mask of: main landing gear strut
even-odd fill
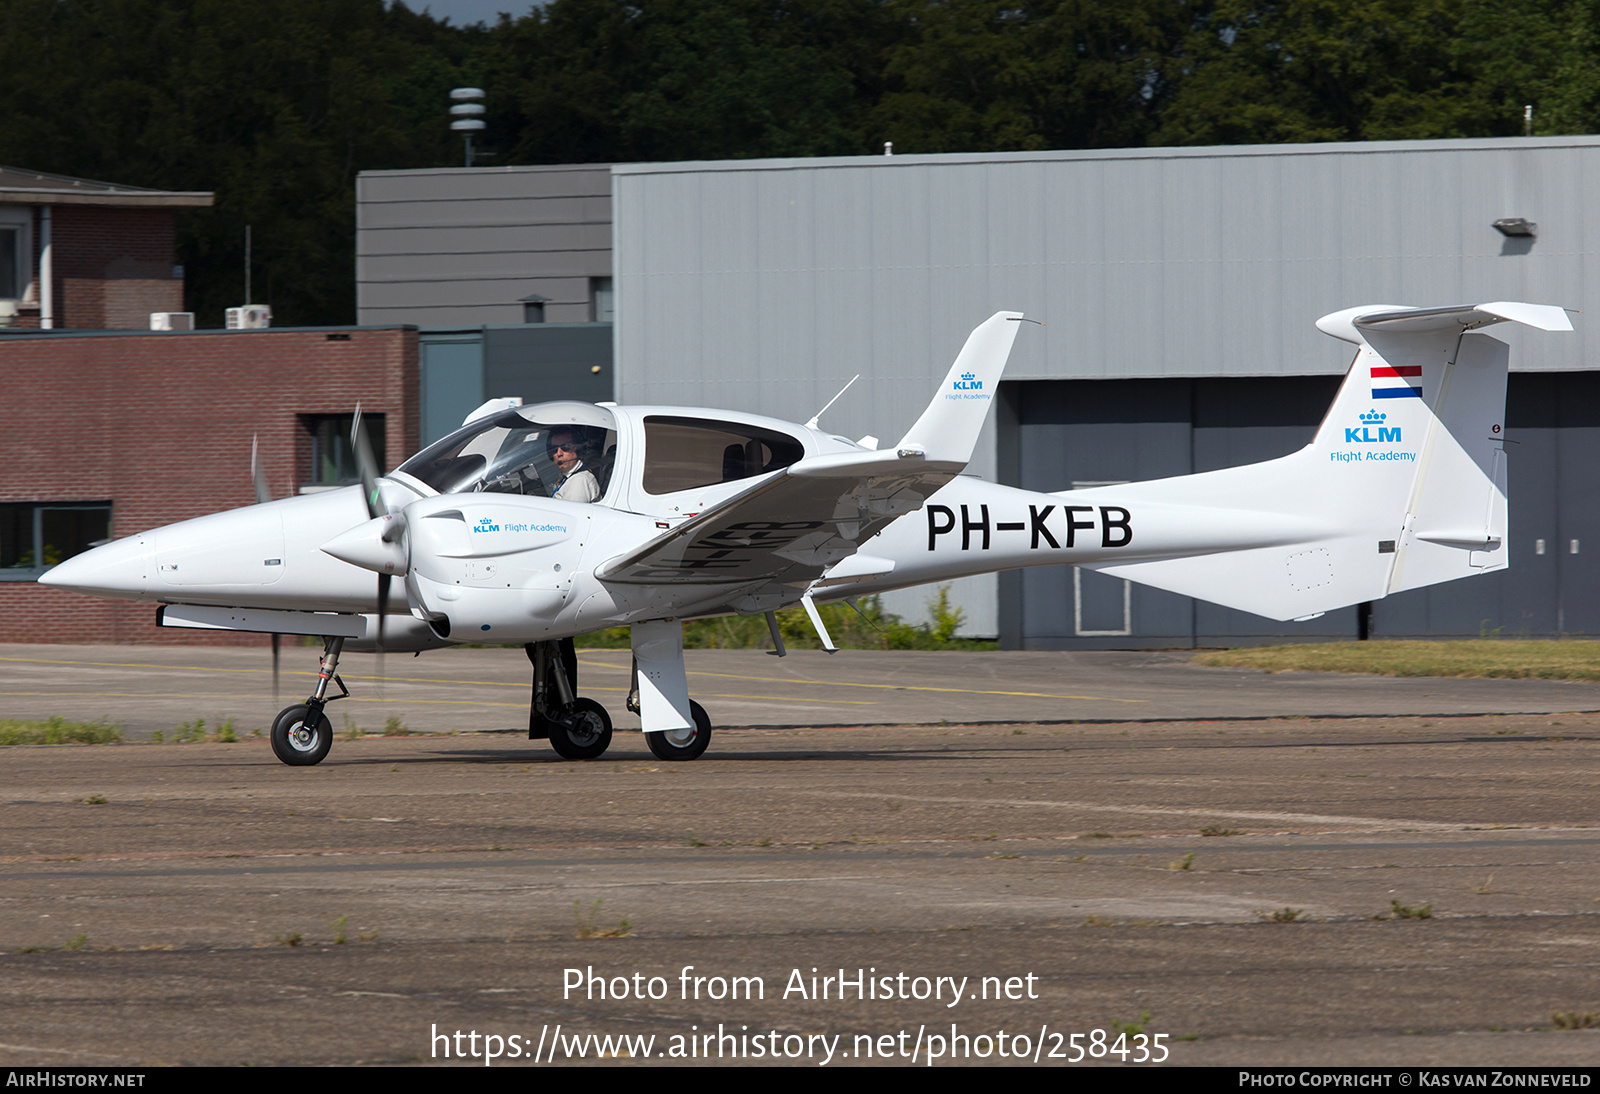
[[[575,647],[571,638],[530,643],[524,647],[533,668],[533,682],[529,724],[529,739],[548,739],[557,753],[565,759],[585,760],[598,758],[607,750],[612,738],[612,723],[603,706],[593,699],[576,696],[577,670]]]
[[[308,766],[317,764],[326,757],[331,746],[333,727],[323,711],[328,703],[348,696],[349,692],[336,672],[344,641],[343,637],[325,638],[317,683],[312,696],[304,703],[285,708],[274,721],[270,736],[273,751],[279,760],[291,766]],[[330,697],[326,693],[330,681],[338,685],[341,694]]]

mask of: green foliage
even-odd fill
[[[61,716],[54,716],[45,721],[31,721],[0,719],[0,746],[16,745],[73,743],[98,744],[121,741],[121,731],[116,726],[100,722],[94,723],[66,722]]]
[[[928,603],[932,624],[908,625],[897,616],[884,610],[878,597],[863,597],[858,603],[859,610],[845,603],[818,605],[819,615],[838,649],[947,650],[986,650],[998,648],[994,641],[954,637],[963,620],[962,610],[950,608],[947,585]],[[773,645],[764,615],[750,616],[726,616],[687,621],[684,625],[684,646],[690,649],[770,649]],[[781,635],[787,648],[820,649],[822,644],[803,608],[797,607],[776,612]],[[614,628],[579,637],[578,645],[590,648],[626,648],[630,645],[628,628]]]
[[[228,0],[10,0],[0,23],[0,96],[7,104],[0,163],[143,186],[216,192],[216,208],[178,214],[178,260],[187,268],[187,306],[204,326],[220,326],[224,307],[244,302],[243,227],[253,226],[255,302],[270,304],[279,326],[354,321],[354,181],[360,170],[458,165],[462,143],[448,128],[448,89],[471,84],[487,90],[488,126],[478,144],[490,165],[876,153],[888,139],[903,153],[1510,135],[1522,132],[1522,106],[1533,104],[1536,134],[1591,132],[1600,127],[1600,0],[1108,0],[580,0],[551,0],[489,26],[460,27],[386,0],[281,0],[267,7]]]

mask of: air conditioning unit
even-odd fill
[[[247,330],[266,329],[271,326],[271,310],[269,306],[261,305],[246,305],[241,307],[230,308],[226,309],[226,328],[232,330]]]
[[[186,312],[152,312],[149,317],[151,331],[189,331],[195,329],[194,318],[194,313]]]

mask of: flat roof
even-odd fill
[[[871,154],[854,156],[619,163],[610,165],[613,175],[796,170],[849,167],[904,168],[916,166],[1110,160],[1234,158],[1290,156],[1370,155],[1402,153],[1446,153],[1600,146],[1600,134],[1541,137],[1517,137],[1205,146],[1152,146],[1106,149],[1070,149],[1012,152]]]
[[[185,208],[211,207],[214,203],[214,193],[207,191],[168,191],[73,177],[0,165],[0,204],[42,204]]]

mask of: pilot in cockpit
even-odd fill
[[[548,444],[550,455],[559,472],[560,476],[551,492],[552,497],[561,500],[589,503],[595,501],[600,495],[599,483],[593,472],[585,468],[581,457],[583,445],[570,428],[556,427],[549,433]]]

